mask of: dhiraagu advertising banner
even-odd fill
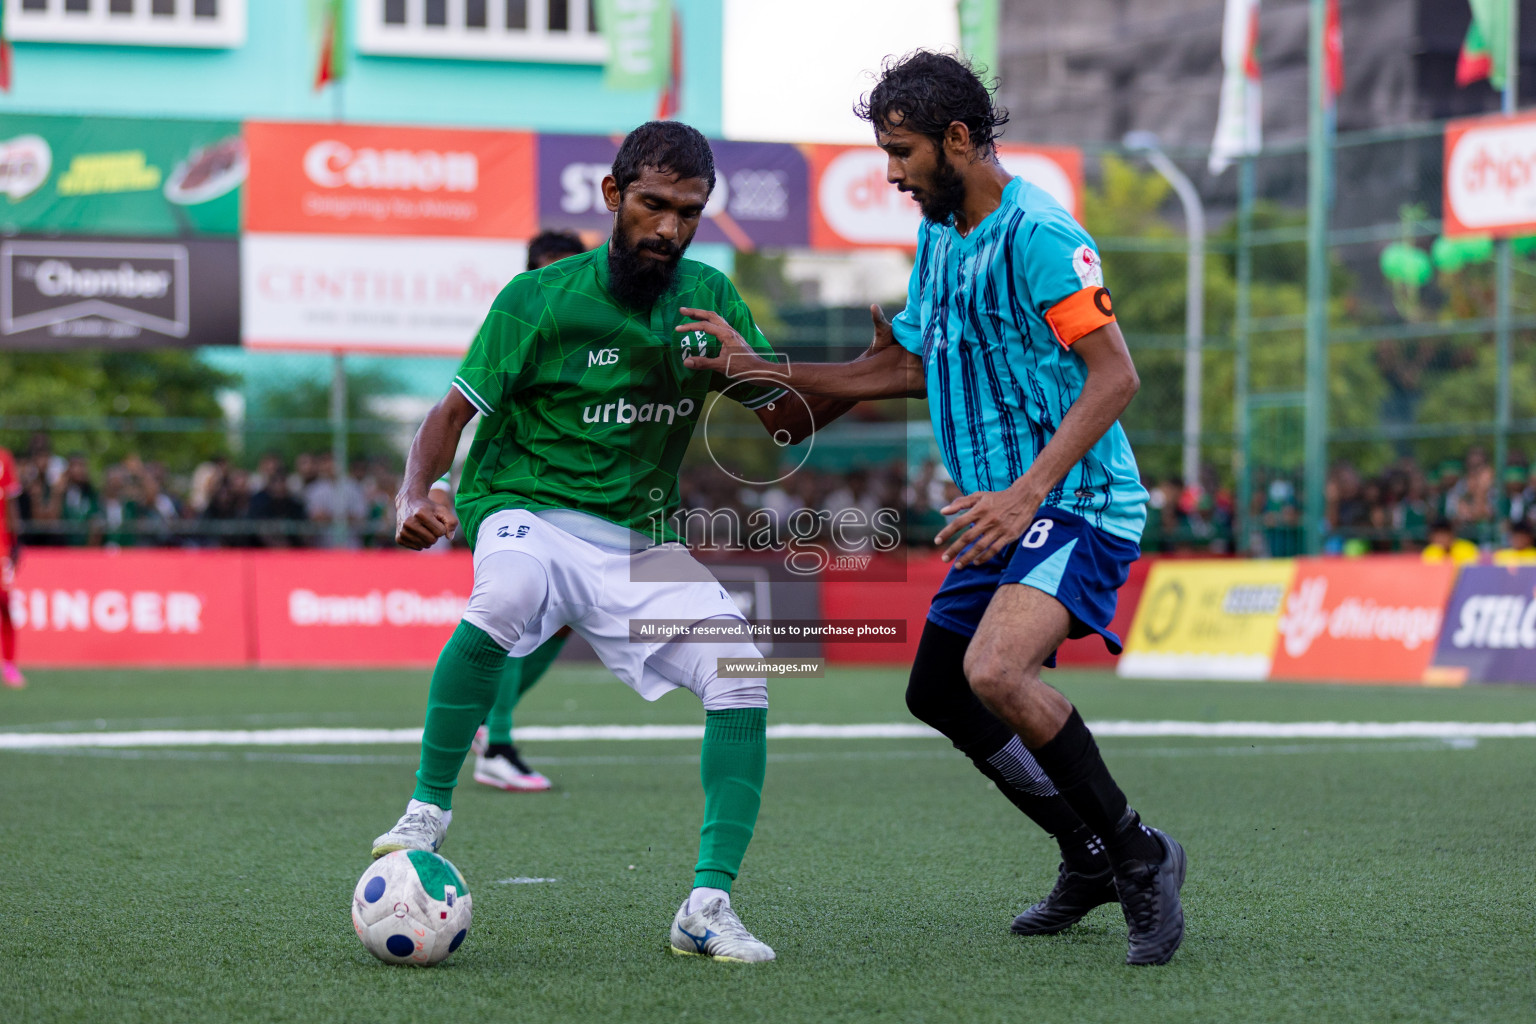
[[[5,233],[145,236],[236,235],[239,230],[240,192],[249,164],[239,122],[82,117],[0,115],[0,230]]]
[[[1159,560],[1152,568],[1117,668],[1119,676],[1131,678],[1192,678],[1260,681],[1268,678],[1277,643],[1280,612],[1296,571],[1295,560]]]

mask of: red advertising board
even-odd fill
[[[537,233],[535,135],[527,132],[312,123],[249,122],[243,127],[251,164],[245,192],[245,230],[253,232],[526,239]]]
[[[237,666],[249,663],[246,556],[233,552],[72,550],[31,547],[24,554],[11,595],[11,612],[18,629],[19,658],[26,666],[159,665],[196,666]]]
[[[1536,153],[1536,114],[1511,117],[1497,116],[1451,121],[1445,132],[1443,222],[1446,235],[1474,234],[1521,235],[1536,232]]]
[[[810,145],[803,147],[811,167],[811,246],[822,249],[846,249],[852,247],[915,247],[921,218],[916,202],[887,181],[887,156],[875,146]],[[1075,216],[1080,216],[1082,160],[1080,151],[1066,147],[1033,147],[999,146],[999,158],[1006,169],[1052,194]]]
[[[1414,556],[1377,556],[1369,558],[1304,558],[1296,560],[1296,573],[1279,618],[1279,639],[1270,676],[1273,680],[1420,683],[1431,660],[1457,570],[1453,564],[1427,564]]]
[[[255,662],[265,666],[338,665],[407,667],[432,665],[462,616],[474,581],[471,558],[465,551],[431,555],[381,550],[377,552],[273,552],[250,556]]]

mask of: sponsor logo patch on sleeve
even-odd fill
[[[1097,286],[1102,287],[1104,283],[1101,261],[1099,254],[1087,245],[1077,247],[1073,254],[1073,263],[1074,269],[1083,287]]]

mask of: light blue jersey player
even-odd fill
[[[1102,903],[1120,902],[1129,928],[1128,964],[1166,964],[1182,941],[1185,852],[1178,842],[1141,822],[1107,769],[1090,732],[1071,703],[1040,676],[1066,638],[1098,634],[1117,653],[1120,641],[1109,628],[1129,565],[1138,557],[1147,496],[1119,418],[1139,387],[1091,237],[1045,192],[1005,172],[997,158],[994,139],[1006,118],[974,71],[951,55],[919,51],[886,64],[877,85],[859,108],[888,158],[888,180],[917,200],[924,217],[906,308],[889,324],[875,307],[876,346],[866,357],[844,365],[780,364],[762,360],[716,315],[677,328],[706,330],[722,340],[720,356],[687,361],[738,377],[778,377],[801,394],[841,400],[926,395],[944,463],[964,494],[942,511],[953,518],[937,537],[951,568],[931,606],[906,695],[912,713],[947,735],[1016,806],[1057,839],[1063,856],[1055,888],[1012,921],[1021,936],[1062,932]]]

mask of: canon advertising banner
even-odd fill
[[[45,350],[234,345],[240,342],[240,279],[238,243],[232,239],[139,239],[14,237],[0,240],[0,348]]]
[[[1454,589],[1426,682],[1443,685],[1459,685],[1465,683],[1517,683],[1536,684],[1536,567],[1471,566],[1462,570]]]

